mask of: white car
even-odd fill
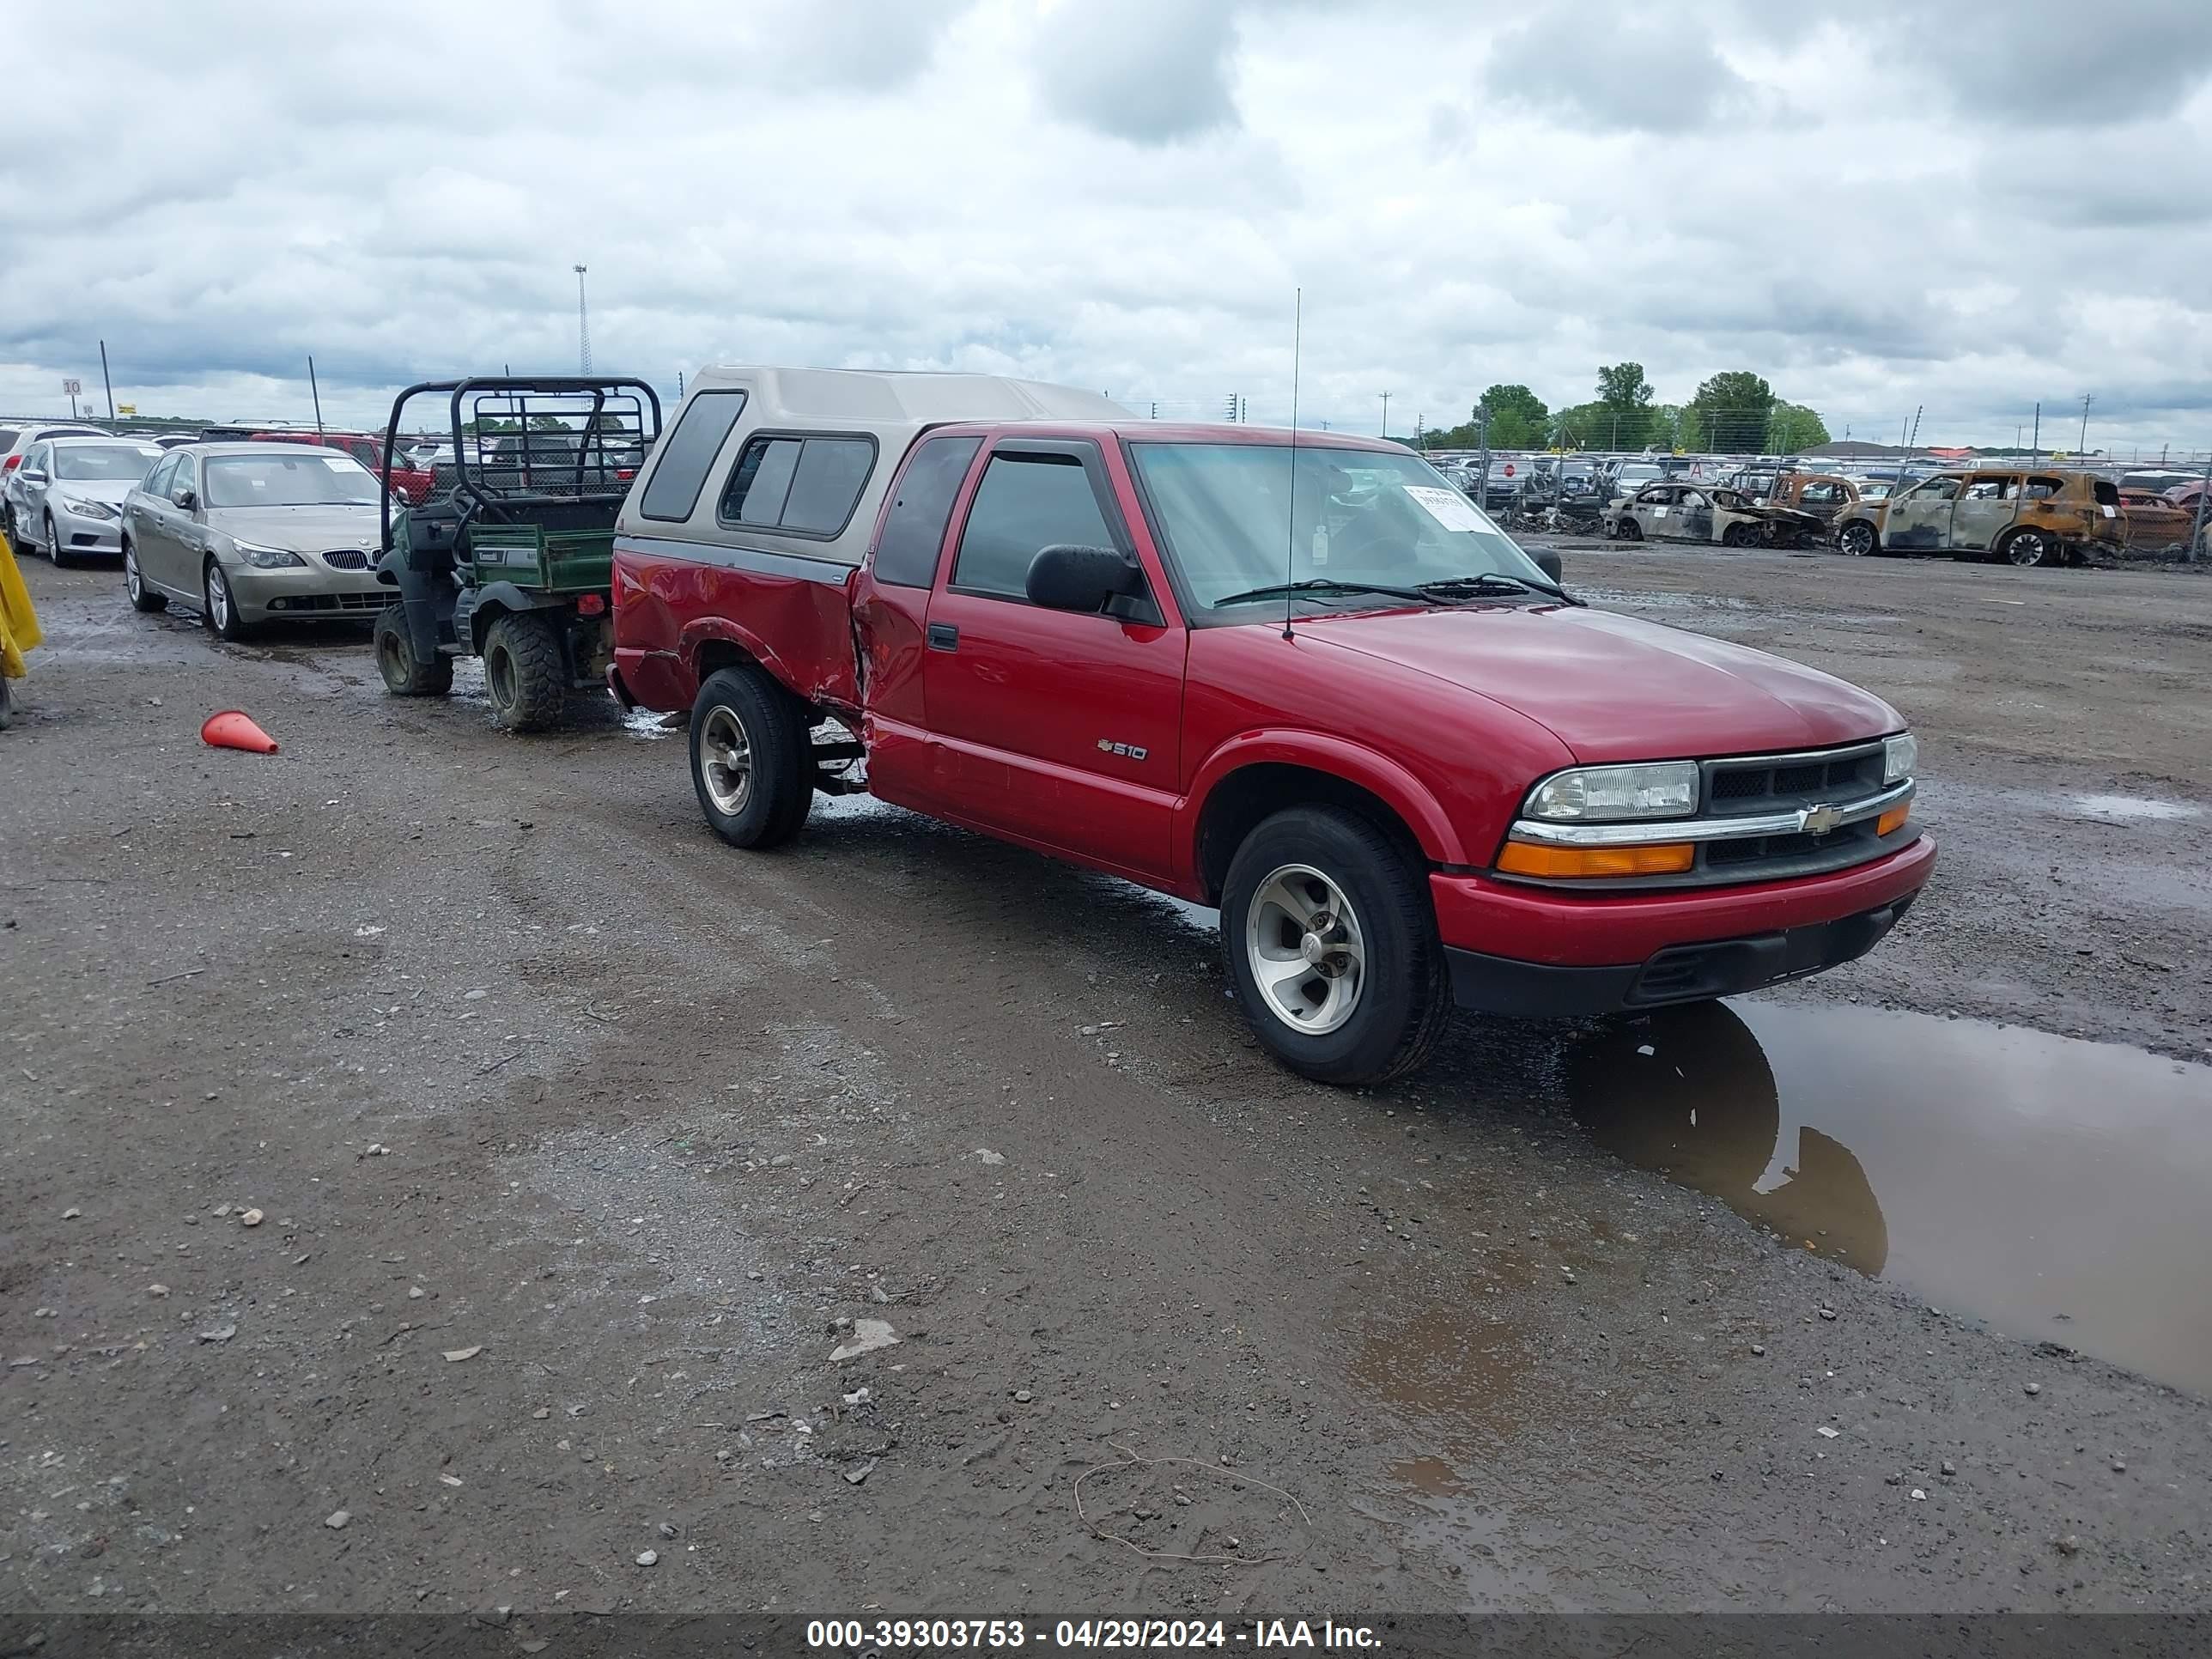
[[[16,521],[7,497],[7,487],[32,446],[41,440],[65,436],[106,436],[99,428],[79,422],[30,420],[27,421],[0,421],[0,526],[13,545],[21,546]]]
[[[122,502],[164,453],[157,446],[103,436],[44,438],[34,441],[24,453],[21,463],[9,472],[3,489],[11,542],[21,552],[42,551],[57,567],[66,567],[81,556],[119,556]]]

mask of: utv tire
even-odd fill
[[[404,697],[441,696],[450,693],[453,678],[453,660],[441,653],[426,663],[416,659],[412,635],[404,623],[403,607],[396,603],[380,613],[373,624],[372,642],[376,665],[390,696]]]
[[[135,549],[126,538],[121,544],[126,594],[134,610],[144,613],[157,612],[167,609],[167,598],[147,585],[138,565]]]
[[[1295,807],[1267,817],[1249,834],[1231,860],[1221,901],[1221,933],[1235,992],[1261,1044],[1286,1067],[1316,1081],[1344,1085],[1377,1085],[1412,1071],[1425,1062],[1445,1030],[1453,1003],[1449,976],[1422,872],[1372,821],[1340,807]]]
[[[807,817],[813,795],[810,732],[798,702],[763,669],[750,667],[718,670],[702,683],[690,714],[688,748],[696,791],[707,822],[718,836],[735,847],[758,849],[776,846],[793,836]]]
[[[58,568],[71,568],[77,562],[69,551],[64,547],[51,514],[46,514],[43,520],[46,555],[52,563]]]
[[[501,616],[493,623],[486,635],[483,653],[486,689],[497,726],[515,732],[537,732],[558,723],[565,707],[570,677],[562,644],[550,624],[541,616],[526,612]]]

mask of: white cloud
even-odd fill
[[[1500,31],[1388,4],[1127,3],[540,5],[519,28],[508,7],[77,4],[11,12],[5,41],[16,118],[0,153],[0,410],[56,410],[64,374],[95,384],[105,337],[123,402],[213,417],[305,416],[312,352],[331,419],[380,424],[394,386],[465,370],[568,369],[575,359],[574,263],[590,265],[594,361],[661,384],[717,360],[999,368],[1068,381],[1193,418],[1243,392],[1258,418],[1288,411],[1291,289],[1305,289],[1304,411],[1372,430],[1389,389],[1394,430],[1458,419],[1486,384],[1522,380],[1555,405],[1589,398],[1597,363],[1634,358],[1670,402],[1720,368],[1749,368],[1857,435],[1888,434],[1924,404],[1923,437],[2007,440],[2031,408],[2096,393],[2091,440],[2212,445],[2212,114],[2194,5],[2119,6],[2141,58],[2088,48],[2057,11],[1990,32],[1921,27],[1911,8],[1865,0],[1774,29],[1743,0],[1665,9],[1516,7]]]

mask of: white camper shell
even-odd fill
[[[763,568],[836,580],[862,562],[890,480],[915,436],[935,425],[969,422],[1126,420],[1128,412],[1099,394],[1042,383],[980,374],[720,366],[700,373],[623,504],[615,529],[624,543],[649,544],[654,556]]]

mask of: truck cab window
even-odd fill
[[[933,585],[938,560],[955,499],[981,441],[981,438],[945,436],[925,440],[900,478],[894,500],[884,518],[873,559],[873,574],[878,582],[926,588]]]
[[[1072,455],[1002,453],[993,456],[974,499],[963,533],[951,585],[955,588],[1026,601],[1028,571],[1036,554],[1044,547],[1059,544],[1109,547],[1116,545],[1081,462]]]

